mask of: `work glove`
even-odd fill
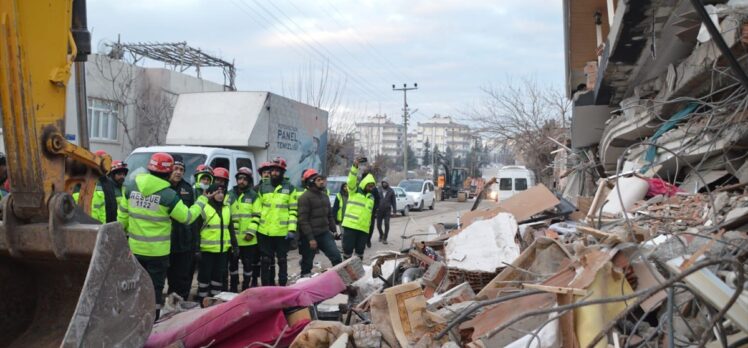
[[[317,242],[316,240],[312,239],[313,240],[309,240],[309,246],[312,250],[316,251],[318,247]]]
[[[296,233],[294,232],[288,232],[287,236],[284,238],[287,240],[291,240],[296,238]]]

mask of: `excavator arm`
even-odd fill
[[[81,346],[142,345],[151,329],[155,314],[155,304],[152,282],[129,250],[124,230],[118,223],[99,225],[74,204],[71,193],[75,186],[80,185],[81,208],[88,210],[97,179],[109,170],[112,158],[97,156],[85,149],[67,141],[64,135],[67,84],[76,58],[86,57],[78,52],[78,45],[90,47],[90,37],[79,31],[70,31],[74,23],[85,17],[85,0],[51,0],[0,0],[0,94],[2,110],[2,133],[6,151],[10,193],[1,203],[2,219],[0,226],[0,332],[0,347]]]

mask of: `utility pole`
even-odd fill
[[[418,84],[414,82],[413,87],[409,87],[404,83],[402,88],[396,88],[395,83],[392,86],[393,91],[402,91],[404,98],[403,116],[404,138],[404,143],[405,145],[403,149],[404,167],[405,177],[407,180],[408,172],[408,123],[409,119],[407,99],[407,91],[412,90],[418,89]]]

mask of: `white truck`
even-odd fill
[[[303,169],[312,168],[324,173],[327,142],[328,120],[327,111],[268,92],[210,92],[181,94],[178,98],[166,138],[166,146],[141,147],[134,150],[126,160],[130,169],[129,180],[138,173],[144,172],[148,157],[155,152],[179,153],[187,164],[185,179],[191,181],[196,165],[202,164],[229,169],[231,181],[230,185],[234,185],[234,175],[239,167],[246,166],[256,172],[259,162],[271,161],[277,156],[285,158],[288,165],[287,175],[295,186],[299,186]],[[255,182],[259,177],[256,173]]]

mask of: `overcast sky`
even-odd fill
[[[333,0],[209,0],[88,0],[89,27],[92,31],[94,52],[106,41],[116,41],[118,33],[124,42],[185,42],[236,64],[238,73],[237,86],[239,90],[267,90],[287,95],[301,72],[320,69],[328,63],[333,81],[345,82],[344,107],[371,114],[385,113],[400,121],[403,94],[393,92],[391,85],[418,82],[419,89],[408,94],[410,109],[418,109],[414,121],[422,121],[435,113],[455,115],[467,105],[478,101],[481,96],[480,87],[489,84],[500,84],[510,77],[534,76],[540,83],[560,88],[563,84],[563,33],[560,0],[513,0],[491,1],[469,0],[363,0],[355,1]],[[222,84],[220,70],[203,76]]]

